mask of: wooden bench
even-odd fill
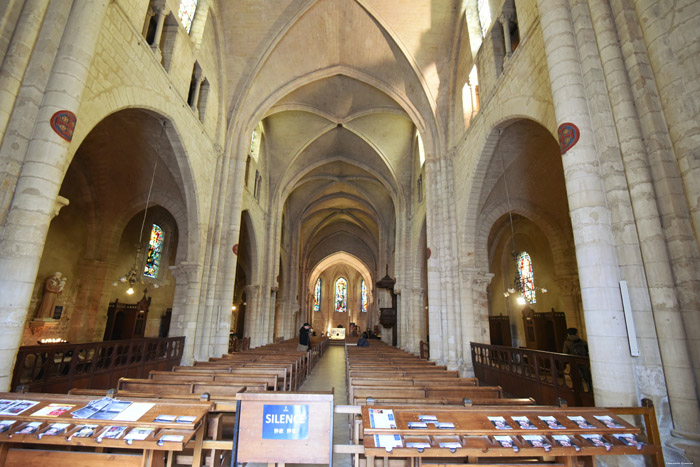
[[[145,393],[159,395],[168,395],[191,394],[200,395],[206,393],[212,396],[235,396],[237,393],[248,390],[255,391],[266,391],[266,383],[259,383],[258,385],[244,386],[213,382],[177,382],[159,381],[147,379],[121,378],[118,382],[117,389],[118,393],[128,392],[135,393]]]
[[[277,374],[258,374],[254,373],[224,374],[192,372],[185,372],[151,371],[148,378],[155,381],[190,382],[213,382],[256,387],[260,384],[264,384],[267,390],[276,391],[278,382]]]
[[[288,367],[278,368],[270,368],[258,369],[251,367],[247,368],[243,367],[235,367],[228,365],[217,365],[215,366],[179,366],[173,367],[173,372],[193,374],[197,373],[205,375],[211,374],[218,375],[224,375],[228,374],[235,375],[239,374],[244,375],[248,375],[253,374],[263,376],[273,375],[277,377],[277,390],[285,391],[289,389],[288,383],[289,377]]]
[[[502,398],[502,391],[500,387],[494,386],[455,387],[441,386],[430,386],[392,387],[386,385],[382,387],[376,386],[350,386],[348,389],[348,397],[350,401],[360,400],[370,398],[383,398],[390,397],[394,399],[432,399],[445,401],[445,403],[454,403],[459,404],[465,399],[492,398]],[[390,385],[390,380],[386,382]]]

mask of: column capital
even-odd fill
[[[183,282],[185,283],[196,282],[199,280],[201,271],[201,264],[196,262],[182,262],[177,265],[168,267],[171,273],[175,278],[177,283]]]

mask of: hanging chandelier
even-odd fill
[[[160,157],[161,147],[163,136],[165,131],[166,121],[163,121],[160,135],[156,151],[156,155],[154,164],[143,217],[136,251],[133,265],[127,273],[120,277],[118,281],[113,282],[113,286],[117,286],[119,283],[128,284],[127,294],[131,295],[135,293],[134,286],[138,283],[144,284],[142,279],[144,271],[141,266],[142,254],[141,256],[142,246],[143,234],[152,192],[158,161]],[[159,288],[158,283],[153,283],[153,288]]]

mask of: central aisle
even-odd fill
[[[323,392],[334,391],[334,405],[348,405],[347,395],[345,345],[330,345],[298,391],[303,392]],[[350,427],[348,415],[339,414],[334,416],[333,437],[333,444],[350,444]],[[352,467],[352,454],[333,454],[333,467]],[[248,463],[247,467],[267,467],[267,464]],[[308,464],[286,464],[291,467],[302,467]]]
[[[325,353],[300,388],[300,392],[314,392],[334,390],[334,405],[348,405],[347,393],[345,345],[329,345]],[[347,415],[338,414],[334,416],[333,439],[333,444],[350,444],[349,420]],[[333,454],[333,467],[352,467],[352,456],[348,454]]]

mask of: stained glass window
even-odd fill
[[[146,260],[144,271],[144,276],[152,278],[157,278],[158,276],[163,244],[164,242],[164,233],[161,227],[153,223],[149,244]]]
[[[341,277],[335,281],[335,312],[347,312],[347,280]]]
[[[181,0],[179,9],[178,16],[186,30],[189,35],[191,28],[197,6],[198,0]]]
[[[313,311],[317,313],[320,309],[321,295],[321,279],[319,278],[316,283],[315,288],[313,302]]]
[[[520,282],[522,295],[528,302],[532,304],[536,303],[533,268],[531,259],[529,254],[523,251],[518,255],[517,260],[518,275]]]
[[[363,280],[361,284],[361,311],[363,312],[367,312],[368,308],[368,297],[366,284],[364,280]]]

